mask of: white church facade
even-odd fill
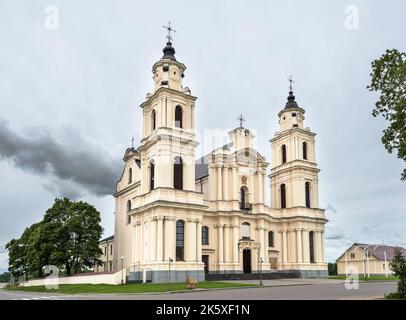
[[[253,149],[253,133],[242,125],[229,132],[229,143],[196,160],[195,114],[196,98],[182,83],[186,66],[175,59],[175,51],[170,40],[163,50],[164,56],[152,66],[154,89],[140,105],[143,117],[142,135],[139,147],[127,149],[124,156],[124,169],[115,194],[115,218],[113,270],[125,268],[128,279],[139,279],[143,273],[153,282],[167,282],[169,267],[172,281],[184,281],[188,275],[204,281],[206,274],[228,274],[290,272],[306,277],[328,275],[325,260],[324,229],[327,222],[324,210],[319,208],[318,197],[318,171],[315,156],[315,133],[304,127],[304,109],[298,106],[291,90],[286,104],[279,113],[279,131],[271,138],[272,152],[271,167],[268,173],[269,164],[259,152]],[[270,186],[270,206],[266,205],[266,183]]]

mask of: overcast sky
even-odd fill
[[[405,1],[220,1],[110,1],[52,0],[59,12],[59,29],[52,29],[57,21],[50,19],[49,1],[24,1],[2,0],[0,7],[0,245],[21,234],[25,227],[40,220],[46,209],[51,206],[55,197],[66,196],[91,202],[101,212],[105,236],[113,234],[114,184],[121,174],[123,153],[130,144],[133,135],[139,143],[141,127],[141,111],[139,105],[153,88],[151,67],[162,55],[166,37],[162,25],[171,20],[177,31],[173,40],[177,59],[187,65],[184,82],[198,98],[196,106],[196,125],[201,139],[207,129],[229,130],[237,126],[236,117],[242,112],[247,120],[245,126],[256,131],[258,151],[270,160],[270,140],[278,127],[277,114],[285,104],[288,88],[287,76],[292,75],[295,81],[294,90],[298,102],[306,111],[305,125],[317,134],[317,160],[319,167],[320,206],[327,209],[326,244],[327,259],[333,262],[352,242],[383,243],[406,246],[406,183],[400,182],[400,174],[405,164],[386,152],[380,140],[387,123],[382,119],[372,117],[371,112],[377,96],[367,91],[371,62],[390,47],[405,51],[406,5]],[[7,268],[6,253],[0,254],[0,272]]]

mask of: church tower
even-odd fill
[[[318,171],[315,156],[315,133],[311,132],[309,128],[304,128],[304,116],[305,110],[298,105],[296,101],[291,87],[285,107],[278,113],[279,121],[279,130],[271,140],[272,146],[272,174],[270,175],[271,183],[271,207],[275,209],[280,209],[296,207],[318,208]]]
[[[324,235],[326,219],[324,210],[319,208],[318,197],[318,171],[315,155],[315,134],[308,128],[304,126],[304,119],[305,110],[296,102],[292,87],[292,79],[289,94],[285,107],[279,113],[279,130],[271,140],[272,148],[272,164],[270,178],[271,208],[278,216],[280,223],[278,227],[279,251],[278,264],[280,270],[294,270],[304,276],[325,276],[326,272],[324,245]]]
[[[145,101],[141,104],[143,123],[142,135],[139,148],[132,150],[135,158],[135,165],[130,155],[124,156],[128,168],[137,179],[126,185],[125,181],[132,181],[124,176],[116,194],[116,256],[123,257],[123,266],[129,269],[128,280],[139,280],[143,275],[154,282],[167,282],[168,264],[171,263],[172,281],[183,281],[188,276],[194,276],[200,280],[204,279],[204,266],[201,255],[201,232],[203,216],[203,210],[208,207],[204,205],[203,194],[195,191],[195,149],[198,144],[195,139],[194,113],[196,97],[192,96],[189,88],[183,86],[182,82],[185,75],[186,66],[175,58],[175,51],[171,41],[170,32],[174,31],[169,24],[167,28],[169,32],[167,43],[163,50],[163,56],[152,67],[154,86],[152,92],[147,94]],[[116,257],[116,265],[120,263]]]

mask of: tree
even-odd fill
[[[56,199],[54,204],[46,213],[44,217],[44,227],[43,234],[45,243],[52,244],[51,248],[47,248],[51,253],[49,260],[54,264],[65,269],[68,276],[72,274],[72,270],[75,273],[92,268],[96,264],[101,264],[100,256],[102,255],[102,251],[99,246],[99,240],[103,231],[101,224],[100,213],[92,206],[84,202],[74,202],[64,197],[64,199]]]
[[[330,276],[335,275],[337,275],[337,263],[328,263],[328,273]]]
[[[10,282],[11,275],[10,272],[5,272],[1,274],[0,275],[0,283],[6,283]]]
[[[372,62],[371,84],[367,88],[371,91],[380,91],[380,96],[372,113],[374,117],[380,114],[389,122],[389,127],[383,131],[384,134],[381,140],[388,152],[391,153],[396,149],[398,158],[406,162],[406,52],[400,52],[396,49],[388,50],[378,59]],[[406,181],[406,167],[401,174],[401,180]]]
[[[398,285],[398,292],[399,298],[406,298],[406,262],[405,258],[402,254],[400,248],[396,248],[394,256],[390,263],[390,268],[395,273],[393,274],[399,278]]]

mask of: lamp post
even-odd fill
[[[171,290],[171,271],[170,266],[171,268],[171,262],[173,262],[173,259],[169,257],[168,260],[168,283],[169,293]]]
[[[259,260],[260,264],[260,281],[259,285],[262,286],[263,286],[262,275],[262,266],[263,260],[261,256],[260,258],[260,262]]]
[[[124,273],[123,262],[124,258],[125,257],[121,256],[121,262],[122,276],[121,283],[123,286],[124,282]]]

